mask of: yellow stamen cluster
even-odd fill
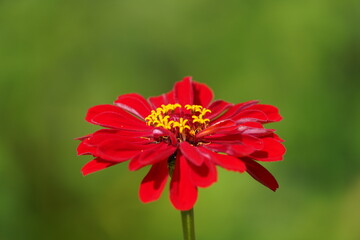
[[[163,105],[155,110],[152,110],[150,115],[145,118],[147,125],[157,127],[162,127],[169,130],[176,130],[176,128],[181,135],[187,129],[191,135],[195,135],[195,134],[199,127],[204,128],[210,120],[203,117],[207,113],[211,113],[211,111],[199,105],[185,105],[184,108],[190,112],[188,114],[181,111],[176,111],[177,108],[182,108],[181,104],[166,104],[168,105]]]
[[[199,113],[199,115],[198,116],[194,115],[192,116],[193,120],[192,122],[194,123],[198,122],[200,124],[206,124],[211,120],[207,119],[203,119],[204,115],[207,113],[211,113],[211,110],[201,107],[203,106],[197,105],[185,105],[185,108],[192,111],[192,113]]]

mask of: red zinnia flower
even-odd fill
[[[282,120],[275,106],[259,104],[257,100],[233,105],[222,100],[213,101],[213,92],[204,84],[193,82],[189,76],[180,81],[176,83],[173,90],[163,95],[146,99],[135,93],[119,96],[114,105],[100,105],[90,108],[86,117],[86,121],[107,128],[99,130],[92,134],[80,138],[81,142],[78,148],[78,155],[90,154],[96,158],[89,162],[81,169],[84,175],[130,160],[129,165],[129,170],[136,170],[151,164],[151,169],[141,183],[139,194],[142,203],[157,200],[160,196],[168,179],[169,171],[172,175],[170,183],[170,199],[175,208],[179,210],[190,210],[197,200],[197,187],[207,187],[217,181],[216,164],[228,170],[249,173],[253,178],[274,191],[279,187],[276,179],[257,161],[275,161],[282,160],[285,150],[282,144],[282,140],[275,134],[273,129],[264,129],[263,124]]]

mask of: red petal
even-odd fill
[[[243,145],[250,146],[256,150],[260,150],[264,147],[263,142],[261,139],[251,135],[243,134],[235,134],[231,135],[221,134],[215,134],[213,135],[204,137],[203,139],[212,143],[228,145]]]
[[[192,181],[196,186],[201,187],[208,187],[217,181],[217,173],[216,168],[214,164],[208,160],[205,160],[201,166],[197,166],[193,164],[190,162],[188,163],[191,168],[191,177]]]
[[[140,95],[135,93],[131,93],[133,94],[127,94],[119,96],[117,100],[116,99],[115,104],[124,110],[125,110],[141,118],[145,118],[150,114],[151,110],[150,106],[146,99]]]
[[[223,152],[233,156],[239,157],[246,156],[252,153],[257,150],[262,149],[264,147],[262,139],[247,135],[232,135],[228,136],[218,137],[216,135],[208,137],[203,139],[212,143],[205,146],[219,152]],[[237,140],[232,140],[234,136],[236,136]]]
[[[279,113],[279,109],[274,106],[270,105],[259,104],[252,106],[248,108],[248,110],[252,109],[257,110],[259,110],[263,112],[267,115],[267,122],[273,122],[280,121],[282,118],[280,114]]]
[[[272,129],[265,129],[261,123],[257,122],[245,122],[247,123],[243,123],[239,126],[239,130],[243,129],[242,132],[242,134],[244,134],[258,137],[262,137],[273,133],[274,130]]]
[[[238,144],[220,144],[212,143],[205,146],[209,149],[211,149],[217,152],[220,152],[225,153],[232,156],[240,157],[247,156],[255,151],[255,149],[253,146]]]
[[[237,129],[237,126],[234,121],[230,120],[223,120],[225,121],[218,122],[206,128],[202,131],[197,134],[196,137],[197,138],[201,138],[208,135],[215,133],[215,132],[218,133],[223,130],[227,131],[231,131]]]
[[[175,82],[174,90],[175,98],[176,102],[183,106],[187,105],[188,104],[192,105],[194,101],[193,97],[194,97],[193,87],[192,82],[192,78],[190,77],[185,77],[183,80],[176,83]]]
[[[194,101],[193,104],[198,105],[200,105],[206,108],[209,105],[213,98],[213,93],[211,89],[206,85],[201,83],[193,82],[194,97]]]
[[[182,153],[189,161],[198,166],[199,166],[203,163],[205,159],[201,152],[198,151],[197,147],[191,145],[187,142],[182,142],[180,145],[180,149]]]
[[[147,146],[134,144],[129,142],[123,141],[116,139],[110,139],[101,143],[98,147],[97,151],[97,155],[102,158],[110,161],[121,162],[128,160],[132,158]]]
[[[243,159],[245,163],[247,168],[247,172],[256,180],[265,186],[274,191],[276,191],[276,190],[279,186],[276,180],[272,174],[265,168],[257,162],[247,158]]]
[[[226,119],[230,119],[237,114],[247,108],[258,103],[258,101],[254,100],[250,101],[249,101],[242,103],[237,104],[233,106],[226,112],[218,118],[214,120],[214,122],[218,122]]]
[[[158,144],[152,144],[152,147],[142,151],[131,160],[129,164],[129,170],[133,171],[141,168],[147,165],[154,164],[158,162],[163,161],[167,162],[167,159],[175,152],[176,148],[172,146],[165,143],[160,143]]]
[[[280,142],[284,142],[284,140],[280,138],[277,134],[273,133],[272,133],[270,137],[272,137],[276,140]]]
[[[79,155],[94,154],[96,149],[95,147],[91,146],[90,146],[85,142],[86,140],[82,142],[81,142],[78,147],[77,150],[77,154]]]
[[[89,109],[86,118],[87,121],[91,123],[106,127],[123,129],[125,128],[135,130],[140,130],[149,129],[152,127],[147,126],[145,122],[133,116],[119,107],[111,105],[98,105]]]
[[[96,158],[94,159],[86,164],[85,164],[81,170],[81,171],[84,176],[89,174],[106,168],[115,165],[119,163],[117,163],[106,161],[105,160],[98,158]]]
[[[191,170],[184,156],[180,152],[176,158],[175,167],[170,185],[170,199],[174,207],[179,210],[183,211],[190,210],[194,205],[197,199],[197,187],[193,183],[190,177],[190,172]]]
[[[151,142],[147,139],[141,137],[146,133],[142,132],[138,132],[120,131],[116,131],[112,133],[111,132],[101,131],[104,130],[109,130],[107,129],[102,129],[102,130],[95,132],[92,136],[87,139],[86,143],[91,146],[98,146],[105,141],[112,140],[114,140],[124,142],[130,142],[134,144],[146,144]]]
[[[268,138],[262,138],[264,145],[264,147],[259,151],[252,153],[250,157],[257,160],[262,161],[278,161],[283,159],[283,156],[286,151],[285,147],[279,142],[276,140],[272,138],[266,137]]]
[[[104,104],[106,105],[97,105],[93,107],[90,108],[87,113],[85,120],[93,124],[92,120],[95,116],[101,113],[106,112],[112,112],[121,114],[125,113],[123,112],[125,111],[116,106],[108,104]],[[130,115],[129,113],[128,115]]]
[[[175,103],[174,94],[174,93],[175,92],[171,91],[165,94],[159,95],[161,96],[151,97],[150,96],[149,101],[155,109],[159,107],[163,104],[166,105],[170,103]]]
[[[209,160],[218,165],[228,170],[240,172],[244,172],[246,169],[244,162],[237,158],[226,154],[219,154],[212,151],[203,147],[199,147],[199,149],[203,152],[204,156],[205,154],[208,155]]]
[[[118,129],[137,130],[141,130],[141,131],[150,129],[153,128],[149,126],[144,122],[143,122],[136,118],[130,115],[121,115],[117,113],[111,112],[105,112],[99,114],[92,118],[92,122],[95,124],[105,127],[113,128]]]
[[[234,117],[230,118],[238,123],[255,122],[267,122],[268,120],[268,119],[267,115],[263,112],[259,110],[249,110],[247,109],[243,111],[233,116]]]
[[[226,102],[222,100],[219,100],[215,101],[207,108],[211,110],[211,113],[208,114],[207,117],[208,118],[211,120],[216,117],[223,112],[232,106],[233,106],[233,104]]]
[[[163,161],[165,162],[160,162],[153,165],[150,170],[141,183],[139,191],[139,196],[141,201],[145,203],[157,200],[160,196],[163,190],[168,178],[168,170],[167,161]]]
[[[205,160],[201,166],[197,166],[191,163],[188,164],[191,168],[191,177],[192,181],[196,186],[205,188],[210,186],[217,181],[217,172],[216,168],[214,164],[208,160]]]

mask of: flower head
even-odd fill
[[[82,169],[82,173],[86,175],[129,160],[129,169],[135,171],[150,164],[151,168],[141,183],[139,193],[141,201],[146,202],[157,200],[160,196],[169,177],[169,172],[172,176],[170,182],[170,199],[175,208],[181,210],[190,210],[197,200],[197,187],[208,187],[218,180],[216,166],[241,173],[246,172],[262,184],[274,191],[279,187],[275,178],[262,166],[257,162],[262,161],[281,161],[286,149],[281,145],[282,140],[275,134],[273,129],[264,128],[264,124],[281,120],[278,110],[275,106],[260,104],[256,101],[250,101],[238,104],[233,104],[220,100],[213,101],[213,93],[206,85],[192,81],[191,77],[187,77],[176,83],[172,91],[156,97],[151,97],[147,100],[140,95],[133,93],[119,96],[114,105],[100,105],[90,108],[86,117],[86,121],[106,128],[80,138],[81,142],[78,148],[78,155],[92,155],[96,158],[87,163]]]

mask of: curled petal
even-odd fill
[[[197,193],[197,188],[192,181],[190,177],[190,173],[191,169],[188,164],[184,156],[179,152],[176,157],[175,167],[172,178],[170,184],[170,199],[174,207],[179,210],[183,211],[190,210],[194,205],[197,199],[198,191]]]
[[[129,112],[139,117],[144,119],[145,118],[150,114],[151,110],[150,106],[146,99],[140,95],[135,93],[131,93],[133,94],[127,94],[119,96],[117,100],[116,99],[115,104],[124,110]]]
[[[248,158],[244,158],[243,160],[245,163],[247,168],[247,172],[256,180],[273,191],[277,191],[276,190],[279,186],[275,178],[274,177],[268,170],[258,163]]]
[[[81,170],[81,171],[84,176],[89,174],[106,168],[115,165],[119,163],[110,162],[105,160],[104,160],[100,158],[96,158],[94,159],[86,164],[85,164]]]
[[[160,196],[163,190],[168,178],[168,170],[167,161],[162,161],[164,162],[160,162],[153,165],[150,170],[141,183],[139,191],[139,196],[141,201],[145,203],[146,203],[157,200]]]

